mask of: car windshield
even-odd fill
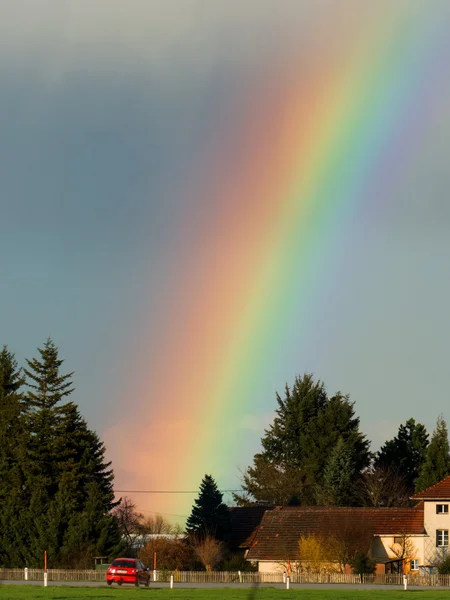
[[[111,565],[111,566],[118,567],[135,568],[136,563],[134,562],[136,561],[119,559],[120,560],[114,560]]]

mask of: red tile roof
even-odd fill
[[[254,539],[258,527],[266,511],[272,509],[266,505],[264,506],[230,507],[231,535],[230,545],[234,548],[249,548]]]
[[[248,560],[293,560],[298,558],[298,542],[301,537],[315,534],[328,535],[334,535],[345,540],[348,545],[356,549],[356,545],[364,545],[369,551],[370,541],[373,535],[401,535],[406,534],[419,535],[424,533],[423,508],[359,508],[335,507],[331,508],[317,507],[278,507],[265,513],[247,556]]]
[[[413,495],[412,498],[415,499],[442,500],[450,500],[450,475],[448,477],[432,486]]]

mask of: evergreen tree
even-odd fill
[[[338,393],[329,399],[322,381],[315,382],[312,375],[306,374],[301,378],[297,377],[292,388],[286,386],[284,399],[277,394],[278,409],[274,420],[261,440],[263,451],[254,457],[254,466],[247,469],[243,479],[243,488],[248,494],[252,494],[256,502],[267,501],[272,505],[277,502],[258,475],[257,465],[265,462],[271,465],[281,473],[288,473],[291,480],[291,488],[295,491],[289,503],[317,504],[316,493],[323,480],[324,470],[331,452],[341,437],[345,446],[352,455],[355,467],[355,474],[358,475],[370,463],[369,442],[359,430],[359,418],[355,417],[353,404],[348,397]],[[239,503],[240,497],[236,497]]]
[[[397,436],[385,443],[381,448],[375,460],[374,467],[396,468],[404,478],[406,487],[411,494],[415,488],[415,483],[426,454],[426,450],[428,446],[428,434],[424,425],[417,423],[412,417],[404,425],[400,425]]]
[[[33,486],[39,481],[39,487],[43,486],[51,498],[57,492],[59,472],[57,468],[64,445],[68,441],[58,434],[58,429],[71,404],[63,404],[62,401],[73,392],[72,377],[73,373],[61,374],[60,369],[64,361],[58,357],[58,349],[49,337],[42,348],[38,348],[40,359],[27,360],[28,369],[24,369],[27,380],[27,385],[30,389],[25,396],[25,400],[28,411],[29,427],[31,434],[31,438],[29,446],[29,456],[32,467],[30,474],[33,478]]]
[[[415,484],[415,491],[419,492],[437,483],[447,477],[450,473],[450,452],[447,427],[445,421],[441,415],[437,420],[437,425],[432,435],[430,443],[426,450],[425,459],[420,469],[419,475]]]
[[[23,490],[24,480],[24,457],[27,440],[27,435],[24,421],[21,388],[23,384],[23,377],[13,354],[4,346],[0,353],[0,507],[0,566],[6,566],[14,563],[19,557],[16,543],[22,530],[22,519],[24,504]]]
[[[317,497],[320,503],[329,506],[349,506],[353,504],[355,500],[355,488],[353,484],[357,470],[355,464],[351,451],[342,438],[340,438],[333,449],[325,466],[322,485],[317,489]]]
[[[226,539],[230,531],[230,518],[228,508],[222,501],[222,494],[218,489],[215,481],[211,475],[205,475],[201,483],[199,496],[195,501],[191,514],[187,521],[186,531],[189,535],[193,535],[198,538],[204,538],[207,536],[212,536],[220,540]]]
[[[105,449],[97,434],[89,429],[74,402],[65,399],[73,392],[72,377],[73,373],[61,374],[63,360],[58,357],[58,348],[49,338],[39,351],[40,359],[27,360],[28,367],[25,371],[30,389],[26,396],[27,417],[31,435],[27,456],[29,467],[25,488],[29,496],[26,513],[27,527],[27,537],[22,545],[22,554],[29,566],[40,566],[42,548],[47,548],[49,560],[55,566],[78,566],[92,563],[95,555],[109,556],[117,551],[120,535],[116,518],[109,514],[114,505],[113,474],[109,464],[105,459]]]

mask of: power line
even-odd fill
[[[133,493],[154,494],[198,494],[199,490],[192,491],[180,490],[129,490],[119,489],[113,491],[116,493]],[[219,490],[220,493],[241,492],[245,490],[239,489],[229,489],[225,490]]]

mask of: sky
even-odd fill
[[[375,452],[411,416],[433,430],[439,413],[448,419],[450,307],[450,174],[448,166],[450,135],[450,42],[447,35],[450,7],[444,0],[379,1],[163,0],[0,0],[0,342],[13,350],[22,365],[50,335],[58,346],[68,371],[75,371],[75,401],[91,427],[103,438],[116,475],[116,489],[130,497],[147,516],[158,512],[181,522],[189,513],[195,494],[140,494],[129,490],[196,491],[205,472],[214,476],[221,490],[239,489],[241,472],[249,465],[276,407],[275,393],[307,371],[324,381],[328,391],[348,393]]]

